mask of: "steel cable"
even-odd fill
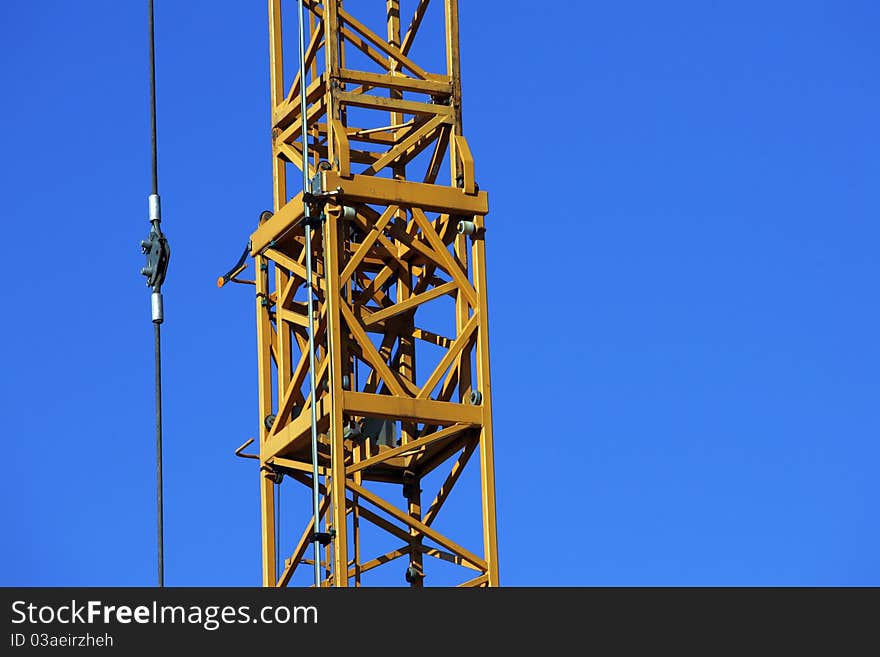
[[[161,325],[162,321],[161,296],[158,296],[159,304],[158,316],[156,310],[156,298],[160,293],[158,289],[154,289],[153,300],[154,347],[155,359],[155,386],[156,454],[157,534],[157,579],[159,588],[164,586],[164,535],[163,490],[162,407],[161,363]],[[151,137],[151,196],[156,198],[157,216],[158,214],[158,176],[156,98],[154,15],[153,0],[148,0],[149,55],[150,65],[149,81]],[[158,227],[159,219],[151,216],[151,220],[157,232],[161,235]],[[151,215],[153,214],[151,197]]]

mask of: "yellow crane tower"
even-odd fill
[[[299,566],[311,566],[317,586],[361,586],[368,571],[395,562],[411,587],[423,586],[432,557],[461,566],[461,586],[499,585],[486,283],[485,226],[489,198],[475,181],[473,159],[461,126],[458,0],[413,0],[402,24],[400,0],[344,3],[340,0],[269,0],[269,24],[274,210],[264,212],[240,262],[217,283],[235,281],[252,255],[255,267],[260,419],[259,456],[261,494],[263,586],[287,586]],[[458,537],[435,530],[434,523],[468,463],[479,469],[480,497],[468,501],[482,511],[482,547],[465,546]],[[293,553],[279,554],[276,523],[279,483],[286,476],[312,491],[312,514],[296,531]],[[367,525],[394,540],[395,549],[371,554],[361,537]],[[421,490],[428,473],[440,474],[438,490]]]

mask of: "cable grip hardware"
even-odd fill
[[[150,198],[151,229],[147,239],[140,242],[141,253],[145,255],[146,259],[145,265],[139,272],[146,277],[146,285],[156,292],[160,292],[160,288],[164,282],[170,257],[170,246],[159,225],[160,221],[160,214],[158,200],[158,195],[152,194]]]
[[[341,196],[343,190],[340,186],[333,190],[324,191],[321,176],[321,171],[330,169],[330,164],[325,161],[321,161],[318,166],[319,171],[310,181],[308,187],[302,194],[302,198],[305,208],[305,215],[299,224],[314,229],[320,226],[326,219],[324,209],[328,201]]]

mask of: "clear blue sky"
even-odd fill
[[[510,585],[880,585],[880,360],[877,285],[880,278],[880,76],[880,4],[866,1],[695,2],[461,2],[465,130],[476,158],[479,185],[490,192],[488,248],[502,582]],[[5,238],[0,336],[3,455],[0,585],[151,585],[154,580],[154,482],[152,330],[137,243],[147,233],[148,155],[146,1],[15,2],[0,3],[0,172]],[[256,470],[231,452],[257,429],[256,352],[252,298],[247,288],[215,289],[215,278],[237,257],[259,211],[271,203],[266,2],[157,1],[161,191],[173,256],[165,293],[167,583],[177,585],[259,584],[259,504]],[[464,539],[478,549],[478,531]]]

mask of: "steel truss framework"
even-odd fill
[[[364,572],[404,557],[411,587],[423,585],[426,555],[464,566],[461,586],[498,586],[498,577],[484,239],[488,199],[475,183],[473,158],[462,134],[457,0],[433,0],[442,7],[447,72],[430,73],[409,56],[429,9],[427,0],[414,0],[408,29],[402,30],[400,0],[349,3],[351,11],[340,0],[306,1],[306,65],[308,162],[303,162],[299,74],[285,86],[282,29],[299,8],[296,0],[269,0],[274,207],[251,236],[250,254],[255,259],[259,384],[263,586],[287,586],[299,565],[314,562],[305,557],[316,528],[312,519],[303,528],[292,554],[276,554],[276,479],[283,474],[311,488],[308,325],[305,297],[305,252],[310,247],[314,264],[315,326],[321,534],[332,538],[322,551],[322,586],[360,586]],[[431,527],[474,453],[479,463],[483,547],[477,553]],[[303,193],[288,196],[287,170],[305,166],[326,193],[322,223],[305,246]],[[381,554],[364,554],[360,536],[365,522],[397,540],[397,549]],[[433,498],[422,500],[422,479],[431,472],[449,472]],[[371,481],[403,485],[403,505],[388,500]],[[386,33],[382,36],[355,16],[379,10]],[[450,335],[429,330],[421,319],[449,315]],[[392,427],[394,440],[376,441],[376,426]],[[294,38],[289,37],[288,65],[297,60]],[[415,363],[427,344],[434,355]],[[448,166],[450,185],[439,182]]]

